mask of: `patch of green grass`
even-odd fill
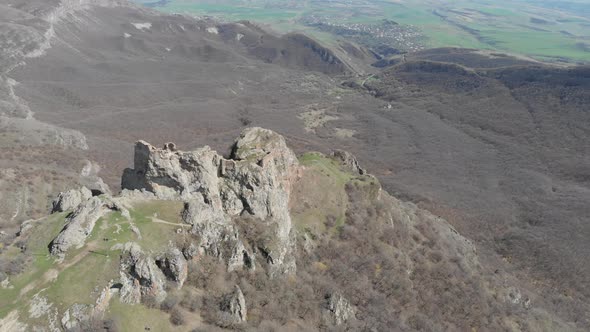
[[[155,215],[161,220],[174,224],[183,224],[181,213],[185,203],[178,201],[161,201],[152,201],[136,204],[130,212],[133,222],[137,226],[141,233],[141,239],[136,241],[143,248],[149,250],[162,250],[174,236],[177,229],[182,226],[154,222],[153,219]]]
[[[265,22],[268,21],[276,21],[292,19],[298,15],[298,11],[285,10],[269,8],[262,5],[230,4],[226,4],[199,2],[175,2],[161,9],[167,12],[182,12],[203,15],[211,15],[233,20],[252,20]]]
[[[98,251],[93,251],[88,253],[85,257],[73,265],[60,272],[56,280],[42,293],[63,312],[74,303],[94,304],[104,287],[110,286],[109,281],[118,278],[119,264],[119,258],[116,254],[106,256]]]
[[[141,203],[135,204],[132,211],[139,217],[142,218],[154,216],[155,213],[159,219],[165,220],[169,222],[176,223],[182,223],[181,214],[185,204],[181,201],[154,200]]]
[[[122,303],[117,297],[111,300],[107,315],[112,319],[113,319],[121,331],[143,331],[147,326],[152,331],[168,331],[179,330],[171,325],[169,321],[169,315],[158,309],[151,309],[141,305],[130,305]]]
[[[357,182],[367,186],[367,195],[376,195],[380,186],[374,177],[356,175],[342,168],[340,163],[320,153],[312,152],[300,155],[299,160],[306,169],[304,176],[297,184],[293,191],[296,206],[291,209],[293,222],[298,231],[314,234],[325,233],[336,233],[344,224],[346,211],[348,207],[348,196],[346,192],[346,183]],[[296,196],[299,191],[307,194],[301,197]],[[309,197],[309,193],[315,196]],[[327,223],[328,219],[332,219]]]
[[[3,317],[11,311],[20,307],[28,305],[28,300],[36,291],[32,289],[21,296],[20,293],[26,286],[39,279],[50,269],[56,265],[54,257],[50,256],[48,248],[48,244],[60,231],[64,225],[65,217],[68,213],[54,214],[36,223],[26,236],[27,250],[31,257],[25,272],[9,278],[12,288],[5,289],[0,287],[0,318]],[[14,246],[6,249],[2,254],[3,258],[7,258],[14,257],[20,250]]]
[[[33,288],[26,292],[21,293],[25,287],[36,280],[40,280],[48,270],[53,267],[55,263],[53,258],[45,257],[35,257],[31,266],[27,268],[26,272],[10,279],[11,288],[0,288],[0,318],[4,317],[13,310],[21,310],[27,308],[29,304],[29,301],[33,295],[39,291],[39,289]]]
[[[590,21],[581,17],[564,17],[561,12],[539,7],[533,2],[521,2],[516,8],[513,1],[501,0],[492,2],[459,0],[449,3],[434,4],[423,0],[403,3],[383,2],[355,3],[345,7],[335,4],[327,4],[315,2],[308,2],[296,4],[287,4],[283,1],[239,0],[203,1],[174,0],[159,9],[165,11],[217,16],[229,20],[251,20],[270,24],[280,32],[302,31],[328,45],[333,45],[337,42],[335,36],[303,25],[297,19],[312,15],[328,18],[327,22],[374,24],[383,19],[390,19],[402,24],[411,25],[421,30],[425,38],[419,41],[429,47],[445,47],[449,46],[497,50],[512,53],[518,53],[542,59],[564,58],[579,61],[590,61],[590,54],[575,45],[590,37],[586,26]],[[549,24],[535,24],[530,22],[530,17],[543,17]],[[481,31],[481,37],[469,32],[461,26]],[[578,36],[569,36],[561,33],[562,29]],[[436,13],[446,16],[446,20],[440,17]],[[466,14],[457,14],[458,10]]]
[[[334,160],[320,153],[314,152],[306,153],[299,157],[299,161],[302,165],[313,168],[315,170],[326,176],[336,180],[335,185],[344,187],[343,186],[355,176],[348,172],[342,170],[340,165]]]
[[[296,191],[304,193],[313,193],[313,197],[306,196],[298,198],[297,207],[292,210],[292,216],[295,227],[300,231],[304,231],[314,234],[323,233],[329,231],[326,227],[326,221],[330,218],[343,221],[347,203],[347,196],[345,190],[345,185],[352,177],[352,175],[341,170],[340,166],[333,160],[320,153],[310,152],[299,157],[299,162],[307,168],[303,179],[297,183]]]

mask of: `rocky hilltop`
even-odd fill
[[[192,330],[241,329],[252,330],[455,330],[488,328],[511,330],[520,325],[533,330],[569,328],[534,304],[534,299],[505,280],[502,275],[484,276],[475,247],[441,218],[388,195],[375,178],[362,169],[353,154],[337,150],[329,156],[314,152],[296,156],[281,135],[264,128],[248,128],[243,131],[226,158],[207,146],[193,151],[181,151],[171,142],[158,149],[145,141],[136,142],[133,169],[124,170],[121,193],[114,196],[84,187],[61,193],[55,200],[51,217],[24,224],[16,241],[0,255],[4,264],[22,264],[0,279],[0,331],[99,330]]]
[[[162,150],[142,141],[137,142],[135,148],[134,169],[125,169],[122,180],[122,188],[129,190],[140,190],[154,194],[159,199],[177,199],[185,201],[184,223],[192,225],[192,232],[201,236],[201,247],[207,252],[228,260],[228,269],[242,268],[246,264],[253,268],[254,254],[245,249],[242,239],[232,223],[232,218],[248,214],[266,226],[277,231],[273,234],[275,246],[271,247],[259,248],[263,257],[273,269],[283,272],[294,271],[295,265],[293,258],[289,253],[292,247],[292,225],[288,207],[291,185],[298,173],[299,166],[296,156],[287,146],[283,137],[269,130],[258,128],[245,129],[234,145],[229,159],[224,158],[207,146],[192,152],[177,151],[174,143],[167,143]],[[231,248],[231,257],[222,257],[223,247]]]

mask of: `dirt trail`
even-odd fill
[[[17,301],[21,299],[26,294],[32,290],[40,287],[47,283],[54,281],[62,271],[74,265],[83,259],[93,251],[98,248],[96,241],[92,241],[87,243],[82,251],[70,259],[66,262],[59,263],[55,268],[50,269],[43,274],[42,277],[31,282],[21,289]],[[170,225],[177,227],[191,227],[191,225],[178,223],[173,223],[151,216],[152,222]]]
[[[12,310],[6,317],[2,319],[0,319],[0,332],[12,332],[25,331],[26,326],[23,326],[23,324],[18,322],[18,311],[16,310]]]
[[[35,280],[23,287],[19,293],[17,301],[21,299],[24,295],[30,291],[39,287],[47,283],[54,281],[59,275],[59,273],[79,262],[89,254],[90,254],[92,250],[96,249],[97,247],[95,242],[90,242],[85,246],[85,250],[81,252],[75,256],[66,263],[59,263],[56,268],[50,269],[43,274],[41,278]]]
[[[192,226],[188,224],[176,223],[169,222],[152,216],[152,218],[151,216],[152,222],[165,224],[174,226],[185,227],[192,227]]]

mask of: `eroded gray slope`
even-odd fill
[[[3,170],[0,174],[0,197],[4,203],[4,209],[0,213],[0,225],[8,236],[3,236],[2,241],[7,241],[16,233],[15,229],[23,221],[38,218],[48,209],[47,197],[81,180],[88,175],[83,169],[85,163],[84,151],[88,149],[86,137],[78,131],[57,126],[39,121],[34,118],[35,106],[31,107],[28,102],[15,91],[20,83],[11,76],[14,70],[27,64],[32,59],[42,57],[55,41],[55,26],[65,18],[94,6],[113,6],[120,2],[104,0],[106,1],[22,1],[0,4],[1,21],[0,26],[0,143],[1,149],[0,164]]]

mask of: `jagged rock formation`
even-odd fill
[[[88,200],[76,208],[72,215],[68,217],[66,225],[59,235],[54,239],[50,245],[50,252],[55,255],[63,254],[71,248],[79,248],[83,246],[86,238],[89,236],[92,231],[97,220],[105,214],[104,204],[100,198],[97,197],[93,197]]]
[[[122,188],[132,190],[144,190],[154,193],[158,198],[187,200],[184,216],[185,223],[193,225],[193,233],[200,235],[202,240],[200,246],[202,250],[227,260],[230,269],[241,267],[252,261],[253,253],[247,251],[231,221],[232,217],[247,214],[276,229],[276,241],[264,248],[256,248],[268,262],[270,274],[292,272],[295,267],[294,260],[287,254],[292,250],[291,227],[291,220],[288,207],[291,181],[297,175],[298,163],[296,156],[287,146],[283,137],[269,130],[258,128],[245,129],[234,145],[230,159],[226,159],[208,147],[189,152],[179,151],[167,144],[162,150],[142,141],[137,142],[135,149],[134,169],[125,169],[122,180]],[[228,242],[232,248],[230,255],[224,255],[219,247],[228,247]]]
[[[118,203],[109,197],[102,197],[94,196],[81,203],[76,206],[74,211],[66,218],[66,224],[57,237],[51,242],[49,246],[51,254],[56,255],[64,255],[68,250],[73,249],[81,248],[92,231],[97,221],[109,211],[119,211],[128,216],[128,211]],[[75,194],[60,194],[61,197],[78,196]],[[88,194],[80,194],[81,197]],[[75,199],[70,202],[74,203]]]
[[[366,174],[366,172],[360,165],[355,156],[350,153],[346,151],[340,150],[334,150],[331,155],[334,158],[342,163],[346,168],[352,172],[357,174],[362,175]]]
[[[336,293],[337,294],[332,294],[327,297],[327,310],[329,314],[330,318],[334,325],[338,326],[343,324],[353,318],[355,314],[355,310],[349,301],[340,294]]]
[[[72,330],[80,326],[84,322],[88,320],[90,316],[91,306],[84,304],[80,304],[76,303],[66,310],[61,319],[61,324],[63,328],[67,331]]]
[[[221,303],[220,306],[221,311],[225,313],[225,319],[230,322],[239,323],[247,321],[247,311],[245,298],[240,287],[236,285],[231,293],[227,294]]]
[[[172,248],[162,256],[156,259],[156,263],[158,266],[170,280],[176,282],[178,288],[181,288],[187,278],[188,272],[187,262],[181,251],[177,248]]]
[[[53,205],[52,212],[63,212],[68,210],[72,210],[78,207],[79,205],[88,200],[92,197],[92,193],[87,187],[82,187],[78,189],[72,189],[66,192],[60,193],[57,198],[53,201]]]
[[[144,298],[149,297],[158,304],[166,298],[165,284],[166,278],[164,274],[157,265],[155,260],[149,255],[143,252],[140,246],[135,243],[126,243],[120,265],[120,281],[122,285],[120,291],[121,301],[125,303],[134,304],[140,303]]]
[[[230,220],[219,210],[215,210],[202,199],[195,199],[185,203],[185,208],[183,212],[183,220],[187,223],[192,225],[192,233],[199,235],[200,239],[199,246],[193,249],[189,248],[187,250],[196,252],[186,254],[191,257],[197,254],[207,254],[222,259],[227,260],[228,270],[230,271],[244,267],[254,269],[254,257],[253,252],[248,251],[245,247],[240,238],[239,233]]]

